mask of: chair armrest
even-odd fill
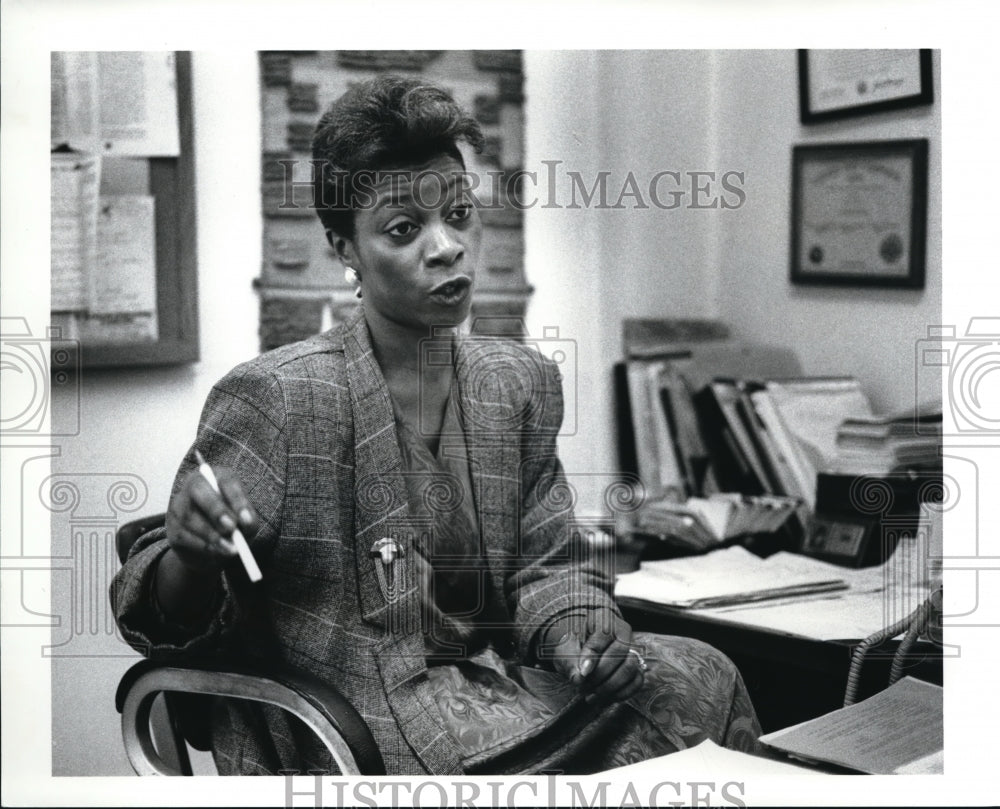
[[[116,695],[116,708],[122,715],[122,727],[125,749],[133,768],[140,775],[180,775],[176,770],[164,762],[156,752],[150,732],[149,717],[154,698],[161,692],[183,692],[237,698],[268,703],[289,711],[306,723],[329,750],[342,774],[385,774],[384,761],[368,727],[358,712],[338,690],[308,673],[285,665],[250,665],[228,666],[198,663],[160,663],[144,659],[132,666],[122,677]]]

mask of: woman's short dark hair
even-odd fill
[[[478,152],[482,149],[483,135],[478,122],[464,111],[446,90],[418,79],[393,76],[380,76],[352,87],[336,100],[319,120],[313,139],[313,178],[314,204],[324,228],[347,238],[354,237],[355,178],[358,173],[392,169],[421,164],[438,155],[446,154],[456,158],[465,167],[456,143],[464,140]]]

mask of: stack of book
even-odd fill
[[[884,416],[856,417],[845,419],[839,427],[836,439],[837,452],[831,471],[841,474],[862,475],[889,474],[904,470],[923,470],[941,466],[941,453],[942,413],[940,404],[919,407],[916,412],[912,411]]]

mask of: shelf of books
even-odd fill
[[[937,403],[905,413],[876,414],[857,378],[804,376],[792,350],[732,340],[724,327],[710,325],[700,331],[687,327],[681,338],[626,347],[627,357],[614,369],[622,470],[639,475],[646,491],[646,503],[636,514],[634,530],[659,538],[679,549],[700,552],[746,537],[767,535],[775,548],[808,552],[816,514],[833,511],[840,518],[858,511],[856,502],[817,503],[817,482],[823,475],[871,479],[880,477],[927,480],[940,477],[941,404]],[[826,482],[818,494],[843,490]]]

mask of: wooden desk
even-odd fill
[[[620,597],[619,603],[633,630],[691,637],[707,642],[729,656],[741,672],[765,732],[781,729],[842,707],[850,661],[857,641],[821,641],[789,636],[768,630],[750,628],[676,608]],[[857,699],[863,699],[888,685],[889,668],[899,641],[890,641],[867,654]],[[941,651],[933,644],[921,641],[910,652],[903,673],[942,685]]]

